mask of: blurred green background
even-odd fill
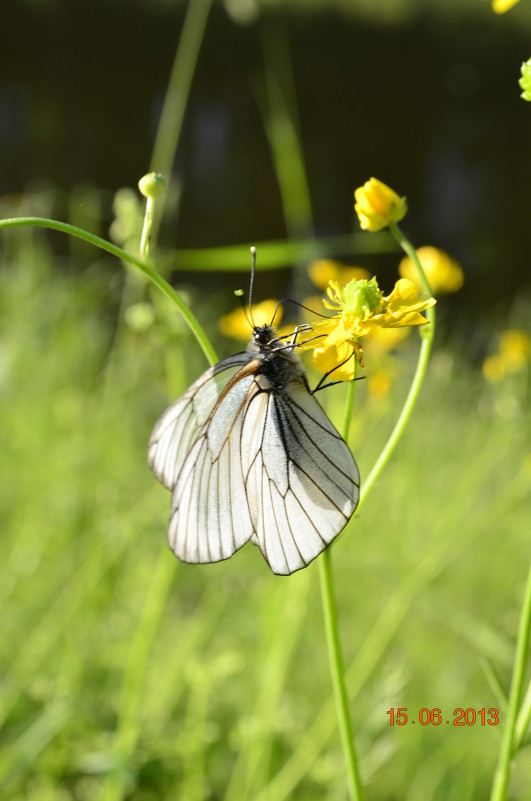
[[[520,64],[531,55],[531,4],[525,0],[501,18],[486,3],[409,0],[279,3],[229,0],[210,9],[185,110],[154,260],[190,303],[221,355],[241,347],[220,339],[215,321],[236,303],[231,291],[248,283],[249,243],[259,244],[258,263],[275,269],[257,273],[256,298],[314,293],[306,271],[311,258],[328,255],[372,270],[388,292],[397,278],[398,251],[385,236],[360,235],[353,218],[352,190],[374,174],[408,199],[410,211],[402,226],[416,245],[433,244],[449,252],[463,267],[466,282],[459,294],[440,299],[436,349],[419,405],[398,450],[362,510],[332,549],[356,740],[368,798],[377,801],[481,801],[489,795],[502,726],[452,726],[455,708],[505,709],[492,673],[507,689],[528,562],[531,470],[528,349],[508,356],[496,374],[483,369],[509,329],[530,336],[529,209],[531,107],[519,98]],[[341,800],[347,796],[328,671],[316,565],[285,580],[271,575],[258,550],[249,545],[227,563],[197,567],[178,564],[166,546],[169,495],[152,478],[145,459],[147,438],[158,415],[207,365],[171,304],[111,256],[58,233],[29,228],[2,232],[0,279],[0,592],[3,626],[0,641],[0,798],[39,801],[114,799]],[[2,5],[3,42],[0,51],[0,216],[55,216],[116,240],[135,252],[142,216],[130,189],[148,169],[186,7],[170,0],[79,2],[7,2]],[[364,480],[391,431],[411,379],[419,343],[414,335],[398,350],[367,364],[368,381],[359,383],[350,442]],[[518,753],[511,788],[514,799],[529,799],[530,749]],[[339,425],[345,387],[336,387],[321,400]],[[438,707],[448,725],[420,726],[418,711]],[[416,725],[390,727],[387,709],[405,707]],[[370,376],[383,367],[391,380],[385,392],[370,391]]]

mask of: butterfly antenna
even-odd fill
[[[329,316],[321,313],[297,301],[290,298],[284,298],[278,302],[277,307],[283,303],[290,303],[315,315],[324,319],[329,319]]]
[[[281,305],[284,303],[291,303],[315,315],[324,319],[329,319],[327,315],[318,312],[301,303],[290,298],[283,298],[277,302],[270,325],[273,326],[275,318]],[[311,330],[311,324],[305,324],[297,327],[297,331],[307,330]],[[287,337],[278,337],[279,340]],[[292,336],[291,334],[286,336]]]
[[[252,312],[252,299],[254,283],[256,264],[256,248],[251,245],[250,249],[252,257],[251,270],[250,284],[249,293],[249,308],[251,327],[255,328]]]
[[[282,299],[277,302],[270,324],[270,326],[274,326],[274,321],[280,307],[284,301],[283,299]]]

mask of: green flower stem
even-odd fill
[[[215,352],[198,320],[179,295],[164,279],[161,275],[148,264],[117,246],[91,233],[72,225],[51,219],[35,217],[21,217],[0,220],[0,229],[30,226],[45,228],[59,231],[83,240],[101,249],[139,269],[154,284],[176,305],[180,313],[192,332],[210,364],[215,364],[218,360]]]
[[[522,745],[530,724],[531,718],[531,682],[529,682],[525,696],[520,709],[515,731],[515,747],[518,748]]]
[[[493,801],[505,801],[508,797],[508,788],[512,761],[518,744],[516,738],[516,729],[520,704],[522,697],[528,659],[531,628],[531,566],[530,566],[520,620],[513,674],[501,749],[490,798]]]
[[[363,483],[360,495],[360,502],[358,506],[358,511],[387,463],[401,436],[411,415],[421,388],[427,369],[431,348],[431,341],[424,339],[422,342],[415,374],[404,405],[392,432],[370,473]]]
[[[436,317],[434,306],[426,310],[426,316],[429,323],[421,329],[422,342],[416,369],[405,403],[393,430],[386,444],[362,487],[358,511],[384,468],[400,439],[413,410],[426,374],[434,338]],[[429,297],[433,297],[429,284],[414,248],[395,223],[391,223],[389,227],[393,235],[403,250],[413,261],[417,269],[424,291]]]
[[[147,261],[149,254],[150,238],[153,219],[154,199],[149,196],[146,200],[146,206],[140,244],[140,256],[142,260]]]
[[[334,592],[329,549],[323,553],[319,561],[323,604],[332,678],[342,744],[347,767],[347,775],[351,800],[361,801],[363,793],[354,745],[353,730],[349,709],[337,620],[337,609]],[[358,509],[367,496],[391,455],[399,440],[411,415],[426,373],[432,346],[435,329],[435,313],[432,306],[427,312],[428,324],[423,332],[423,337],[416,370],[405,404],[391,435],[363,486]],[[395,223],[388,227],[400,246],[416,265],[424,292],[430,297],[434,297],[415,250]],[[354,380],[349,385],[344,424],[344,438],[348,438],[354,395]]]
[[[345,407],[343,425],[343,438],[347,443],[349,434],[352,415],[355,391],[355,380],[351,380],[348,384],[347,393],[347,397]],[[356,375],[357,362],[354,363],[354,374],[353,379],[355,379]]]
[[[350,798],[354,801],[363,801],[363,792],[354,743],[353,729],[350,713],[345,678],[344,664],[339,635],[337,606],[335,597],[331,561],[331,549],[326,549],[319,560],[321,590],[330,667],[340,734],[345,761]],[[355,382],[351,381],[348,386],[348,392],[344,416],[343,435],[346,440],[349,431],[354,398]]]
[[[155,204],[155,199],[161,197],[164,192],[166,184],[163,174],[152,172],[143,176],[138,183],[138,187],[141,193],[146,199],[146,205],[143,225],[140,244],[140,256],[143,261],[148,260],[150,246]]]
[[[332,549],[326,549],[319,558],[320,580],[326,633],[333,687],[340,734],[346,766],[349,796],[352,801],[362,801],[363,793],[354,744],[353,729],[350,716],[348,698],[344,674],[344,665],[339,636],[337,608],[334,589],[330,554]]]
[[[424,292],[428,297],[433,298],[433,293],[430,286],[423,268],[417,254],[416,250],[406,237],[404,235],[399,227],[396,223],[389,223],[389,229],[393,236],[409,258],[413,261],[417,270],[422,286]],[[430,309],[427,309],[427,318],[430,319],[429,316]]]
[[[175,155],[180,137],[185,111],[212,3],[212,0],[191,0],[188,4],[163,106],[152,155],[151,169],[159,172],[170,181]],[[169,192],[157,204],[157,211],[152,222],[152,241],[156,241],[165,203]]]

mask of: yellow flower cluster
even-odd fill
[[[327,290],[328,300],[323,301],[326,308],[336,312],[332,318],[313,324],[312,329],[325,338],[311,345],[314,349],[314,360],[317,366],[323,373],[334,372],[334,377],[338,380],[351,380],[355,373],[355,359],[362,365],[363,352],[361,340],[375,330],[383,328],[399,328],[425,324],[427,319],[420,313],[435,304],[434,299],[421,296],[415,284],[407,279],[399,279],[390,295],[385,296],[378,286],[376,278],[349,282],[344,288],[332,280]]]
[[[311,323],[312,335],[298,344],[306,350],[313,350],[314,363],[324,374],[333,373],[336,380],[351,380],[355,375],[356,362],[363,366],[363,342],[370,341],[373,353],[382,355],[394,347],[407,336],[411,328],[428,322],[423,312],[435,305],[435,299],[422,294],[418,273],[420,268],[408,257],[399,264],[400,277],[390,295],[384,295],[377,282],[364,268],[346,265],[332,259],[319,259],[309,266],[309,275],[314,284],[321,289],[326,289],[327,298],[322,301],[326,309],[333,313],[331,317]],[[378,231],[401,220],[407,212],[406,200],[376,178],[372,178],[355,191],[355,207],[362,228],[369,231]],[[430,286],[435,293],[455,292],[462,286],[464,278],[462,268],[444,252],[433,247],[423,247],[416,252]],[[238,309],[221,318],[219,328],[226,335],[243,340],[248,339],[250,312]],[[269,324],[275,315],[277,323],[281,318],[281,311],[273,299],[253,306],[253,319],[256,324]],[[374,379],[376,395],[386,395],[391,379],[389,371]],[[393,234],[402,242],[404,238],[398,228],[392,228]],[[312,306],[313,297],[305,301],[305,306]]]

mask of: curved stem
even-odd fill
[[[363,485],[360,494],[360,502],[356,511],[358,512],[389,459],[395,448],[405,428],[413,410],[425,376],[431,351],[431,341],[424,339],[421,346],[415,374],[404,405],[392,432],[383,449]]]
[[[515,733],[526,673],[531,629],[531,566],[527,578],[526,590],[521,614],[513,673],[508,707],[502,742],[491,794],[491,801],[507,801],[511,764],[517,745]]]
[[[415,248],[404,235],[399,227],[396,223],[390,223],[389,228],[393,236],[400,246],[414,263],[424,292],[428,297],[432,298],[433,294],[425,273]],[[428,311],[428,320],[429,318],[429,309]]]
[[[215,364],[218,360],[215,352],[198,320],[179,295],[163,277],[150,265],[119,247],[91,233],[72,225],[51,219],[35,217],[21,217],[0,220],[0,229],[6,229],[18,227],[39,227],[59,231],[83,240],[139,269],[153,283],[176,305],[180,313],[198,342],[210,364]]]
[[[358,511],[387,463],[401,436],[412,413],[426,374],[434,338],[436,318],[435,310],[433,306],[426,310],[427,325],[421,327],[422,342],[415,372],[405,403],[393,430],[362,488]],[[391,223],[389,228],[400,246],[415,264],[424,292],[430,297],[434,297],[415,249],[403,234],[397,224]]]

